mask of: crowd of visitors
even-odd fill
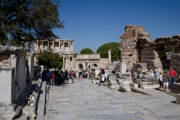
[[[164,70],[164,72],[159,72],[158,70],[152,71],[154,70],[151,70],[147,73],[141,73],[141,70],[139,69],[135,72],[134,73],[133,78],[134,76],[134,81],[138,80],[136,79],[141,79],[145,77],[145,76],[151,80],[154,81],[158,82],[160,86],[160,88],[164,88],[164,90],[168,91],[168,88],[173,89],[173,87],[175,80],[177,76],[177,75],[176,71],[171,68],[168,72],[168,70]]]
[[[68,84],[71,79],[72,83],[76,82],[75,81],[75,79],[88,78],[90,77],[90,72],[85,71],[81,72],[75,71],[71,71],[63,70],[65,71],[59,70],[53,70],[49,69],[51,70],[43,70],[42,75],[42,79],[43,81],[47,81],[49,85],[53,85],[51,86],[63,84]]]
[[[71,80],[73,84],[75,81],[75,79],[88,78],[91,76],[91,73],[87,71],[71,71],[63,70],[65,71],[59,70],[44,70],[42,73],[42,80],[47,81],[49,85],[57,85],[70,83],[69,82],[69,80]],[[149,72],[145,73],[146,72],[142,73],[141,70],[142,69],[137,69],[137,71],[135,71],[133,76],[134,80],[134,83],[137,79],[141,79],[145,78],[145,76],[151,80],[159,83],[160,87],[167,91],[168,91],[170,87],[170,89],[173,89],[173,87],[175,80],[177,76],[177,75],[176,71],[171,68],[168,72],[168,70],[164,70],[164,72],[156,70],[155,71],[151,70]],[[100,79],[99,85],[103,84],[107,79],[107,74],[105,74],[105,70],[103,69],[101,69],[98,75],[99,81]],[[112,73],[112,74],[116,74],[117,72],[117,70],[113,70]],[[129,72],[128,70],[127,72]]]

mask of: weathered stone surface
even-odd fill
[[[180,94],[177,94],[176,97],[176,104],[180,104]]]
[[[175,101],[175,97],[167,95],[167,93],[164,97],[165,92],[161,92],[152,89],[148,89],[153,96],[149,95],[145,95],[137,93],[124,93],[117,91],[111,90],[106,87],[98,86],[92,83],[88,80],[78,80],[73,84],[69,84],[65,86],[55,86],[50,89],[50,100],[48,103],[47,109],[46,120],[180,120],[179,110],[180,112],[180,106],[171,102]]]
[[[177,93],[180,93],[180,83],[174,83],[173,91]]]
[[[15,114],[14,110],[12,105],[4,105],[0,103],[0,120],[11,120]]]

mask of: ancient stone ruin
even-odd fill
[[[155,41],[156,45],[156,49],[160,57],[163,67],[163,69],[169,68],[171,67],[176,70],[179,75],[180,73],[180,35],[174,35],[176,36],[166,37],[161,37],[156,39]],[[167,48],[169,46],[171,46],[172,51],[168,51]]]
[[[140,69],[142,73],[147,74],[151,69],[154,73],[156,71],[163,72],[166,68],[168,71],[171,67],[172,68],[176,71],[179,76],[180,74],[180,35],[177,35],[169,37],[163,37],[157,38],[155,41],[151,40],[150,34],[143,29],[142,26],[138,26],[128,25],[125,27],[125,31],[124,34],[119,37],[121,38],[120,45],[121,56],[120,60],[121,62],[121,67],[124,63],[126,67],[126,69],[130,70],[132,77],[134,77],[134,72],[137,72],[139,68]],[[180,91],[180,83],[175,83],[174,87],[176,91]],[[141,82],[143,86],[147,83],[151,82],[149,81],[146,75],[144,75],[146,79],[144,83],[141,78]],[[154,85],[154,82],[153,84],[150,85]],[[180,76],[177,77],[180,78]]]
[[[127,25],[125,28],[125,33],[119,37],[121,38],[120,44],[121,58],[121,62],[126,64],[127,69],[131,71],[132,72],[138,68],[142,68],[142,72],[146,72],[151,69],[153,70],[158,69],[160,70],[158,71],[162,71],[162,64],[160,60],[159,55],[156,50],[156,46],[154,41],[151,40],[150,35],[150,34],[143,29],[142,26],[137,26]]]

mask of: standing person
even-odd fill
[[[103,68],[101,71],[101,77],[100,75],[101,79],[101,83],[104,83],[105,81],[105,70]]]
[[[88,78],[88,71],[86,71],[85,74],[85,78]]]
[[[151,70],[150,69],[149,76],[152,81],[154,81],[155,77],[154,72]]]
[[[50,80],[51,78],[50,79],[51,75],[51,70],[49,69],[47,73],[48,83],[50,86],[51,84]]]
[[[60,74],[60,84],[64,84],[65,80],[64,82],[64,73],[61,69],[59,76]]]
[[[159,71],[156,71],[155,75],[157,83],[158,81],[160,85],[160,75]]]
[[[53,70],[51,73],[51,77],[50,75],[51,80],[49,81],[51,81],[51,85],[54,86],[55,84],[55,74]]]
[[[80,72],[76,71],[76,79],[80,78],[79,77],[79,73]]]
[[[160,88],[163,88],[163,76],[161,71],[160,73],[159,80]]]
[[[82,72],[82,77],[85,78],[85,71]]]
[[[168,73],[170,77],[170,89],[173,89],[173,85],[175,81],[175,78],[177,74],[176,71],[171,68],[169,72]]]
[[[67,70],[66,69],[64,73],[65,83],[69,84],[68,83],[68,76],[69,74]]]
[[[45,81],[46,70],[43,70],[42,75],[42,81]]]
[[[167,70],[166,69],[163,75],[163,82],[164,90],[167,91],[168,91],[169,83],[170,79],[168,78],[170,78]]]
[[[75,74],[73,70],[71,74],[72,83],[74,83],[74,80]]]

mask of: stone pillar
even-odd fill
[[[111,49],[109,49],[108,52],[109,63],[111,63]]]
[[[121,62],[120,69],[121,74],[122,73],[126,73],[126,64],[123,62]]]

